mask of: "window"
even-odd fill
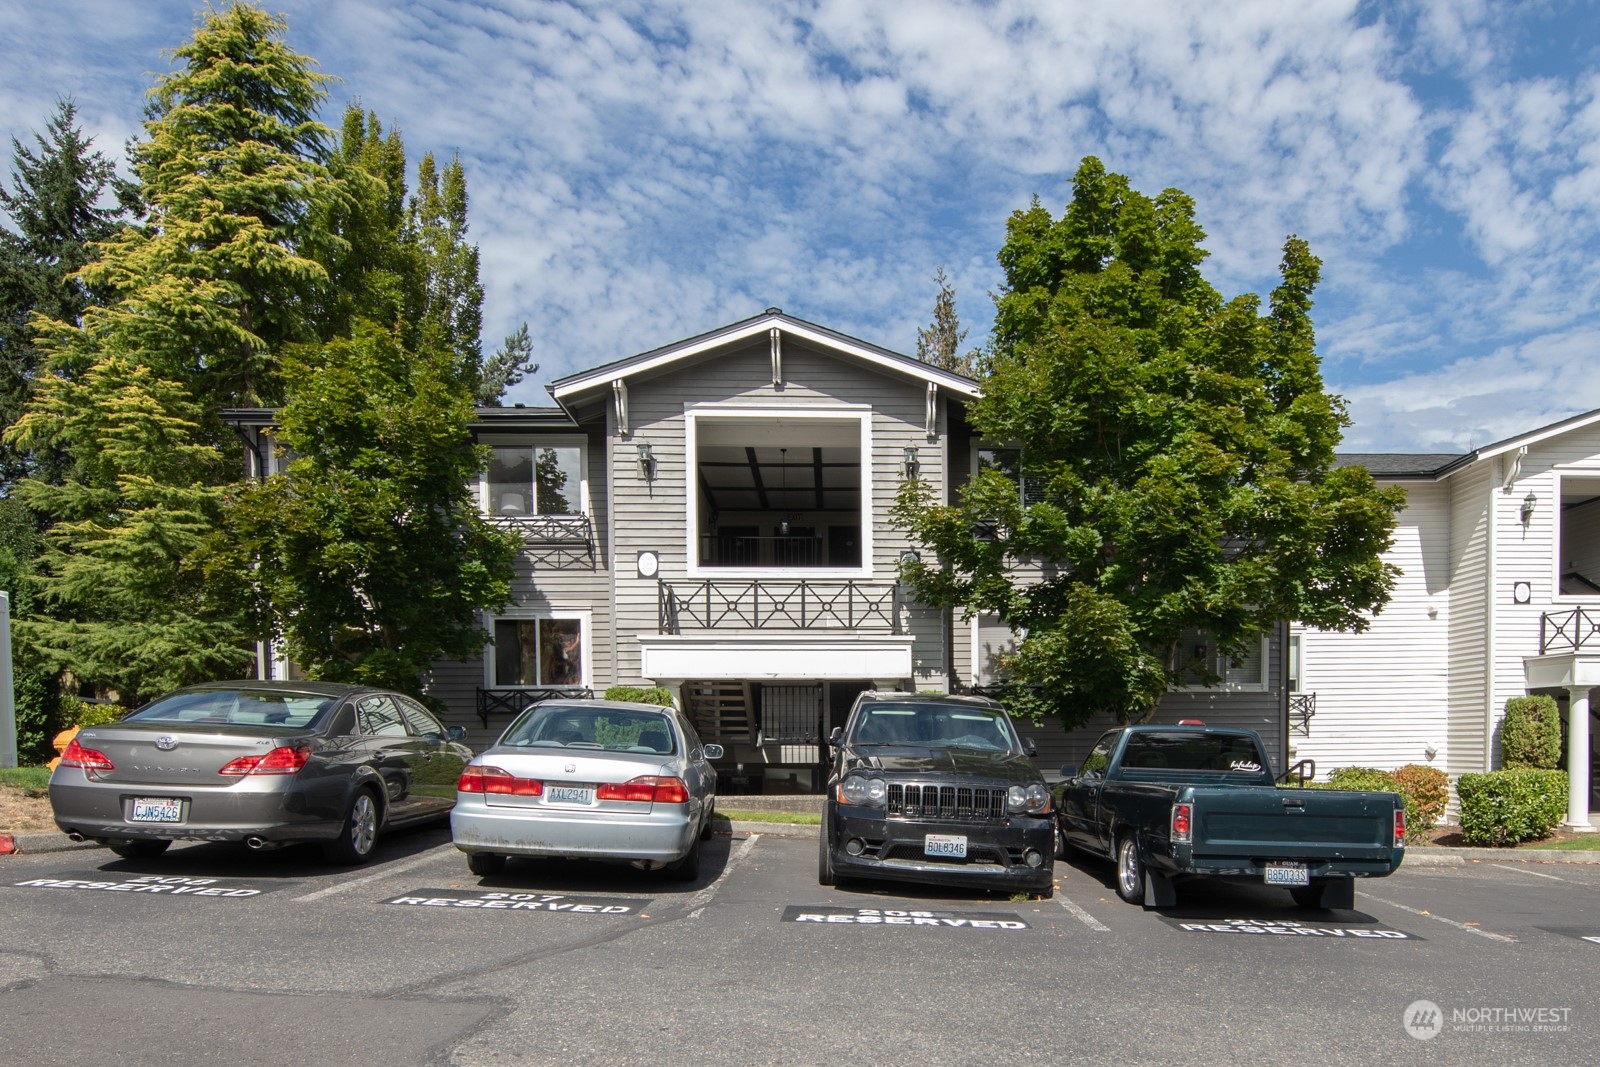
[[[488,468],[484,475],[484,505],[488,513],[510,517],[533,515],[577,515],[586,513],[584,449],[579,443],[542,443],[531,445],[492,445]]]
[[[402,698],[398,700],[401,712],[410,728],[411,733],[419,737],[442,740],[447,736],[446,730],[432,714],[419,705]]]
[[[393,700],[386,696],[375,696],[361,699],[356,706],[360,723],[359,732],[366,735],[383,736],[405,736],[407,732],[404,720]]]
[[[1019,486],[1020,502],[1025,507],[1041,501],[1042,497],[1038,478],[1024,474],[1022,449],[1014,447],[997,447],[982,445],[977,448],[975,471],[995,470],[1004,475]]]
[[[1210,634],[1199,630],[1189,630],[1181,636],[1168,666],[1173,688],[1199,688],[1207,686],[1207,673],[1215,678],[1214,687],[1235,690],[1265,690],[1266,639],[1265,634],[1241,656],[1226,656],[1220,652]]]
[[[583,620],[570,618],[500,618],[493,622],[492,685],[498,687],[536,686],[578,686],[584,684],[584,663]]]
[[[1023,635],[1016,634],[1000,616],[983,613],[974,617],[972,631],[974,644],[972,678],[976,686],[992,686],[1001,684],[1009,679],[1003,664],[1004,658],[1015,654]]]

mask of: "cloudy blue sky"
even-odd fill
[[[1600,405],[1600,8],[1588,0],[1237,1],[1223,7],[1182,1],[684,0],[680,2],[280,0],[263,5],[288,17],[290,43],[340,79],[324,117],[332,124],[352,98],[400,129],[411,155],[460,153],[471,183],[473,236],[482,248],[487,344],[528,321],[542,371],[507,399],[547,405],[543,384],[561,375],[739,320],[770,306],[905,353],[932,312],[935,268],[946,267],[973,342],[987,331],[1005,218],[1035,195],[1059,212],[1079,158],[1093,153],[1149,194],[1174,185],[1193,195],[1209,239],[1209,277],[1226,295],[1271,289],[1284,235],[1303,235],[1326,263],[1315,316],[1326,378],[1354,416],[1348,451],[1460,451]],[[111,155],[139,130],[144,92],[195,23],[193,0],[0,0],[0,135],[29,138],[64,94],[76,99],[85,126]]]

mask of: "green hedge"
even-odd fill
[[[607,700],[651,704],[667,707],[672,707],[674,703],[670,690],[659,686],[646,688],[637,686],[617,685],[604,690],[603,698]]]
[[[1514,769],[1462,776],[1457,784],[1464,841],[1468,844],[1501,847],[1546,837],[1565,816],[1569,779],[1564,771],[1539,769]]]
[[[1501,766],[1506,769],[1557,769],[1560,765],[1561,737],[1560,711],[1554,699],[1544,693],[1512,698],[1507,701],[1500,732]]]

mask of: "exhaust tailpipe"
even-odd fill
[[[82,843],[88,839],[81,832],[71,831],[67,835],[68,839],[75,843]]]
[[[270,849],[277,846],[273,843],[259,836],[251,836],[246,838],[245,843],[252,850],[260,851]]]

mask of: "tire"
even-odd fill
[[[479,876],[491,876],[503,872],[506,866],[507,856],[484,852],[469,853],[467,859],[469,870],[472,874]]]
[[[370,858],[375,846],[379,816],[377,800],[371,790],[361,789],[352,800],[338,837],[324,845],[324,856],[329,862],[341,865],[357,865],[365,862]]]
[[[163,854],[171,845],[171,840],[144,840],[120,841],[107,842],[107,847],[117,856],[124,859],[152,858]]]
[[[1053,858],[1058,861],[1066,861],[1068,850],[1068,845],[1065,835],[1057,821],[1053,825]]]
[[[1116,859],[1116,892],[1125,902],[1136,905],[1143,905],[1145,897],[1145,869],[1139,856],[1136,836],[1130,834],[1117,839],[1115,851]]]
[[[688,882],[696,880],[699,876],[700,870],[700,837],[696,836],[687,854],[680,859],[668,865],[665,869],[667,877],[672,880]]]
[[[714,804],[708,804],[706,812],[699,833],[699,839],[703,841],[708,839],[712,836],[715,813],[715,808]]]
[[[837,885],[837,878],[834,867],[832,853],[828,838],[828,833],[826,823],[819,828],[819,846],[818,879],[819,885],[831,887]]]

